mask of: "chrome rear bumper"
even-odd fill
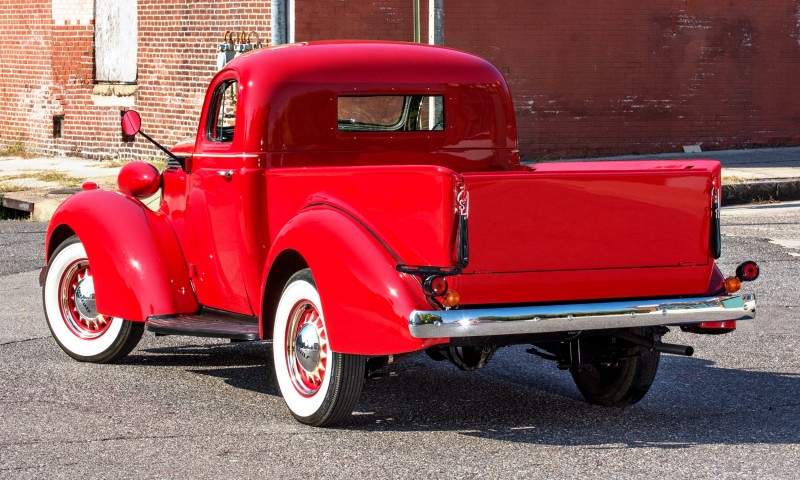
[[[753,294],[740,295],[604,302],[581,304],[566,304],[496,308],[463,309],[444,311],[413,311],[409,318],[409,327],[411,335],[417,338],[470,337],[481,336],[529,334],[638,327],[664,325],[675,325],[734,320],[751,320],[755,318],[756,300]]]

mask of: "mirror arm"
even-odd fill
[[[182,164],[183,164],[179,158],[167,149],[157,142],[144,132],[141,129],[137,132],[140,134],[158,148],[171,158],[177,161]]]

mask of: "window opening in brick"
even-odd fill
[[[63,137],[63,131],[64,115],[54,115],[52,119],[53,121],[53,129],[52,136],[57,139]]]
[[[337,118],[338,130],[342,132],[427,131],[440,131],[444,129],[444,100],[442,95],[373,95],[371,96],[341,96],[337,98]]]

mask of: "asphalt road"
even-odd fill
[[[267,360],[271,354],[268,343],[235,344],[184,337],[146,337],[128,358],[116,365],[81,364],[64,355],[50,337],[44,321],[37,278],[45,226],[28,222],[0,221],[0,389],[0,478],[253,478],[257,476],[360,478],[384,477],[687,478],[796,478],[800,472],[800,288],[800,204],[774,204],[724,210],[723,270],[731,271],[740,260],[751,258],[762,264],[762,278],[744,288],[757,292],[760,301],[757,321],[741,323],[737,332],[715,338],[671,332],[665,340],[695,346],[694,358],[664,356],[654,387],[643,401],[626,409],[610,409],[584,404],[570,377],[549,362],[527,355],[522,347],[502,348],[485,369],[469,374],[421,355],[390,366],[381,377],[368,380],[352,420],[338,430],[325,430],[302,426],[292,419],[278,394]]]

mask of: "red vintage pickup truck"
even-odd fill
[[[720,253],[720,164],[696,160],[520,164],[513,107],[507,84],[495,66],[473,55],[446,48],[387,42],[323,42],[276,47],[240,56],[218,72],[209,86],[195,138],[166,151],[170,159],[163,173],[143,162],[128,163],[120,172],[117,192],[101,190],[89,182],[57,210],[48,228],[42,283],[45,315],[55,340],[67,354],[82,362],[113,362],[131,352],[146,329],[159,334],[206,336],[238,340],[271,340],[277,382],[291,413],[302,423],[327,427],[348,418],[359,396],[366,371],[419,351],[468,371],[483,367],[498,347],[518,344],[570,371],[587,401],[608,406],[640,401],[654,380],[661,353],[692,355],[691,347],[662,342],[671,325],[698,334],[726,333],[755,316],[755,296],[738,292],[742,282],[757,278],[759,267],[748,260],[727,279],[714,264]],[[139,114],[129,110],[122,119],[126,134],[141,133]],[[150,208],[142,200],[154,198],[156,207]]]

